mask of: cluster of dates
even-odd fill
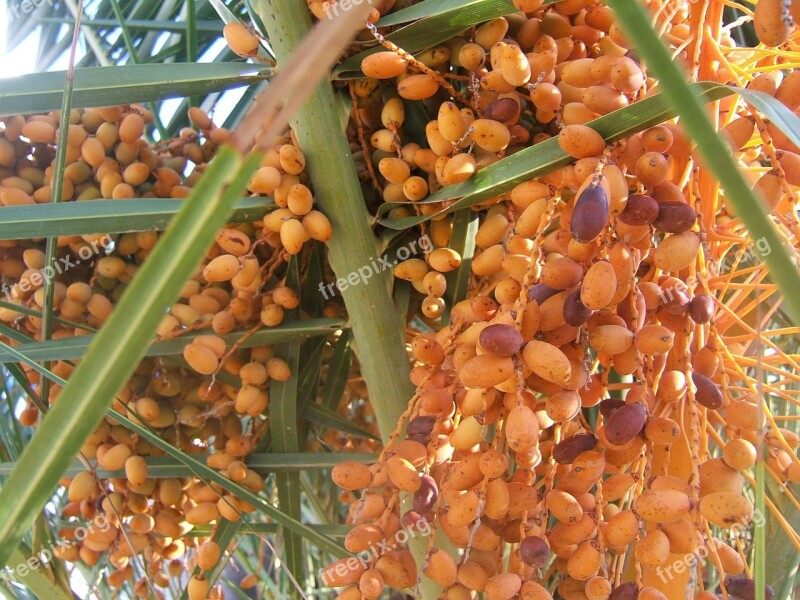
[[[385,588],[427,590],[426,580],[436,582],[444,599],[474,598],[480,592],[489,600],[564,598],[590,600],[689,597],[704,600],[717,597],[700,577],[694,590],[676,592],[668,567],[686,555],[701,556],[720,571],[724,592],[741,599],[755,597],[739,535],[755,516],[744,485],[756,460],[760,430],[758,397],[734,390],[741,377],[715,324],[718,301],[708,279],[707,224],[731,225],[736,213],[707,214],[684,176],[695,157],[691,138],[674,122],[665,122],[610,146],[587,122],[645,97],[656,86],[636,59],[608,7],[594,0],[566,0],[549,5],[519,0],[520,13],[493,20],[415,57],[391,47],[363,59],[364,79],[353,85],[357,120],[368,136],[363,173],[379,186],[395,217],[438,213],[447,204],[422,202],[431,194],[462,181],[509,154],[554,136],[574,162],[472,207],[480,213],[469,298],[450,307],[450,324],[412,339],[414,397],[391,441],[372,467],[348,462],[335,467],[332,480],[345,489],[359,492],[346,518],[354,525],[344,545],[353,553],[387,543],[389,549],[326,583],[345,587],[338,599],[377,598]],[[770,122],[763,129],[767,145],[743,150],[755,133],[755,118],[743,112],[722,129],[733,150],[747,163],[769,157],[776,167],[753,182],[770,210],[782,214],[798,174],[797,148]],[[459,266],[462,258],[450,248],[451,216],[437,216],[429,224],[434,250],[397,266],[397,274],[431,297],[426,281]],[[767,460],[782,481],[800,482],[797,434],[775,426],[766,428]],[[773,71],[755,77],[748,87],[768,93],[796,111],[798,75]],[[435,118],[427,123],[425,140],[406,141],[405,112],[410,101],[419,101]],[[424,549],[389,543],[421,521],[432,526]],[[672,33],[678,42],[689,39],[688,6],[677,6]],[[719,450],[713,453],[705,439],[710,429]]]
[[[314,207],[303,155],[289,134],[270,147],[247,189],[255,195],[271,195],[275,205],[260,220],[230,225],[220,231],[201,265],[157,328],[157,341],[191,334],[180,357],[147,357],[114,402],[114,409],[158,432],[161,437],[188,453],[209,453],[208,464],[256,494],[264,489],[264,478],[244,464],[261,434],[261,417],[268,409],[270,382],[288,380],[291,369],[268,345],[240,348],[237,339],[248,329],[278,326],[299,304],[298,293],[281,280],[286,262],[312,240],[325,241],[332,236],[330,221]],[[150,581],[160,588],[198,564],[203,570],[216,563],[221,552],[214,541],[186,535],[197,525],[214,523],[222,517],[234,522],[255,508],[244,501],[197,478],[152,478],[145,459],[161,452],[112,419],[106,418],[83,446],[81,456],[118,477],[99,477],[89,470],[62,481],[68,492],[61,513],[66,522],[58,537],[74,543],[57,548],[57,557],[90,565],[109,564],[106,582],[117,589],[135,578],[134,556],[146,556]],[[143,136],[154,115],[140,105],[71,111],[62,203],[110,199],[185,198],[230,133],[197,107],[188,111],[193,127],[184,129],[179,137],[153,146]],[[122,293],[159,239],[160,231],[61,236],[57,239],[56,269],[47,265],[44,238],[0,242],[0,260],[5,304],[0,309],[0,320],[33,339],[41,339],[46,282],[54,285],[54,340],[90,334],[108,319]],[[50,202],[59,118],[57,113],[4,118],[0,135],[0,203],[5,207]],[[74,539],[77,526],[102,514],[110,527],[91,531],[84,540]],[[31,399],[18,418],[23,426],[36,426],[41,410]],[[201,574],[190,581],[191,598],[206,598],[212,592]],[[54,374],[67,379],[75,368],[74,361],[56,360],[50,368]],[[140,575],[132,587],[141,596],[154,591]],[[31,383],[40,387],[43,377],[31,369],[25,369]],[[47,400],[55,403],[62,387],[53,384]],[[328,306],[331,316],[340,309]]]

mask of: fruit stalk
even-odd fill
[[[328,245],[330,265],[337,277],[344,277],[371,263],[378,254],[375,238],[369,226],[369,219],[348,144],[340,125],[339,111],[332,86],[327,81],[318,87],[291,124],[306,156],[317,202],[333,224],[334,234]],[[402,338],[404,328],[395,311],[384,278],[377,279],[364,285],[349,287],[341,293],[349,315],[362,372],[370,392],[370,398],[384,442],[388,439],[413,392],[408,376],[409,365]],[[309,11],[298,9],[297,3],[291,0],[261,0],[255,4],[255,10],[263,20],[279,64],[286,59],[312,27]]]

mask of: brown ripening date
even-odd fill
[[[536,536],[529,536],[522,539],[519,547],[520,557],[524,563],[535,568],[539,568],[545,565],[549,559],[550,555],[550,548],[544,540]]]
[[[669,233],[680,233],[689,230],[695,224],[697,217],[696,211],[689,205],[679,202],[668,201],[659,203],[658,208],[658,215],[652,224],[657,230]]]
[[[424,474],[420,478],[421,484],[420,488],[415,492],[413,504],[415,512],[423,513],[433,509],[438,496],[438,487],[434,479],[430,475]]]
[[[535,300],[540,305],[548,299],[559,292],[543,283],[535,283],[528,291],[528,300]]]
[[[736,576],[734,577],[727,577],[725,581],[725,586],[728,593],[742,600],[755,600],[756,594],[756,584],[754,580],[743,576]],[[773,590],[769,585],[765,584],[765,600],[772,600],[773,594]]]
[[[524,342],[522,336],[514,327],[504,324],[493,324],[484,328],[479,337],[480,344],[483,349],[492,354],[499,356],[511,356],[518,352]]]
[[[557,463],[564,464],[571,464],[579,454],[594,449],[597,443],[596,438],[590,434],[577,434],[558,443],[553,449],[553,458]]]
[[[570,230],[574,239],[582,243],[591,242],[599,236],[607,226],[609,219],[609,202],[605,190],[599,185],[591,184],[582,191],[576,200],[570,224]]]
[[[691,377],[696,389],[695,394],[695,400],[704,407],[715,410],[720,409],[723,405],[723,396],[717,384],[707,377],[697,372],[693,372]]]
[[[513,98],[501,98],[488,105],[484,112],[485,118],[500,122],[506,125],[510,125],[517,120],[520,112],[519,104]]]
[[[578,327],[584,324],[593,314],[594,310],[588,308],[580,301],[580,287],[568,293],[564,303],[563,314],[565,322],[574,327]]]
[[[631,194],[628,198],[625,208],[617,217],[619,220],[628,225],[635,226],[648,225],[654,222],[658,218],[659,212],[659,204],[656,200],[649,196],[641,194]]]
[[[608,419],[605,428],[605,435],[607,440],[611,443],[617,445],[625,445],[636,437],[642,430],[645,424],[647,416],[647,409],[643,404],[638,403],[627,404],[614,411]]]
[[[622,584],[613,590],[608,600],[636,600],[639,596],[639,586],[634,582],[631,582]]]
[[[714,299],[709,295],[705,294],[701,294],[694,297],[689,303],[689,313],[691,317],[696,323],[701,324],[709,323],[713,319],[714,311]]]
[[[430,416],[418,416],[410,421],[407,427],[407,435],[420,435],[429,436],[435,425],[435,419]]]
[[[600,413],[606,421],[609,419],[614,412],[623,406],[625,406],[625,401],[617,398],[609,398],[602,401],[598,406]]]

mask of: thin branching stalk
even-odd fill
[[[59,123],[59,130],[54,168],[51,186],[51,203],[60,203],[64,185],[64,173],[66,164],[67,140],[69,129],[75,73],[74,64],[80,29],[80,24],[83,7],[83,0],[79,0],[77,14],[70,49]],[[45,278],[44,284],[45,294],[44,305],[42,311],[42,338],[45,342],[51,338],[53,330],[54,302],[55,294],[55,281],[49,278]],[[57,239],[53,237],[47,237],[45,253],[45,265],[51,266],[55,263],[57,248]],[[50,391],[50,381],[45,379],[42,386],[41,396],[45,405],[48,403]],[[45,363],[45,368],[50,368],[49,361]]]

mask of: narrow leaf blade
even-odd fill
[[[471,178],[461,183],[447,187],[414,204],[426,204],[460,199],[439,211],[424,215],[395,218],[379,218],[380,224],[391,229],[407,229],[438,216],[469,207],[508,191],[519,183],[541,176],[575,161],[559,147],[557,138],[551,138],[513,154],[479,171]],[[674,117],[675,112],[663,94],[657,94],[591,121],[586,124],[596,130],[610,143],[629,136]],[[728,87],[719,84],[703,82],[692,86],[701,99],[706,102],[720,99],[733,93]],[[379,217],[400,204],[386,203],[379,208]]]
[[[345,325],[341,319],[312,319],[310,320],[284,324],[268,329],[264,329],[256,332],[242,341],[239,347],[249,348],[254,346],[272,344],[319,335],[329,334]],[[25,343],[13,349],[34,361],[81,359],[85,355],[97,334],[91,334],[82,336],[39,342]],[[192,331],[178,337],[153,343],[146,348],[145,356],[164,356],[181,354],[184,347],[190,343],[199,335],[203,335],[204,331]],[[17,354],[13,354],[7,349],[0,346],[0,362],[15,362],[20,359]],[[242,337],[244,332],[236,331],[222,336],[228,345],[238,342]]]
[[[466,299],[472,272],[471,266],[476,247],[475,238],[479,224],[479,214],[467,208],[455,213],[450,243],[450,247],[461,255],[461,263],[459,267],[447,274],[447,288],[445,296],[447,307],[446,319],[449,323],[450,311],[458,302]]]
[[[333,355],[328,364],[328,369],[322,395],[322,405],[329,409],[335,411],[346,386],[353,360],[350,331],[343,331],[336,343]]]
[[[424,0],[424,1],[386,16],[377,23],[378,28],[412,22],[411,24],[396,31],[385,38],[406,51],[413,54],[432,47],[477,24],[517,12],[512,0]],[[361,62],[366,56],[384,50],[383,46],[377,45],[344,61],[334,72],[334,77],[338,79],[348,79],[365,77],[360,70]],[[551,4],[558,0],[547,0],[544,4]]]
[[[155,198],[139,198],[133,199],[97,200],[51,204],[40,204],[0,207],[0,240],[33,239],[48,237],[145,231],[163,231],[178,212],[183,204],[182,200]],[[238,203],[229,221],[235,223],[259,221],[275,206],[266,198],[242,198]]]
[[[300,341],[294,340],[278,344],[275,349],[275,356],[286,361],[292,374],[287,381],[273,381],[270,386],[270,403],[269,410],[271,441],[272,450],[276,452],[299,452],[298,414],[300,367]],[[282,472],[275,475],[279,509],[290,517],[299,521],[301,517],[301,488],[299,474],[295,472]],[[303,570],[302,549],[302,538],[289,529],[284,536],[284,558],[288,569],[296,581],[301,580]],[[290,260],[285,281],[286,286],[299,293],[300,282],[299,265],[299,258],[296,254]],[[296,319],[299,309],[287,310],[287,317]]]
[[[72,108],[81,108],[116,105],[206,94],[257,83],[267,77],[271,71],[239,63],[167,63],[98,67],[76,68]],[[6,116],[54,111],[60,109],[66,71],[53,71],[32,74],[6,79],[0,91],[0,116]]]

